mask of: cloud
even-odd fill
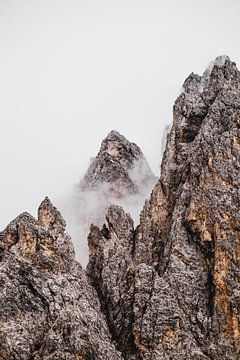
[[[113,191],[115,184],[108,183],[104,182],[99,184],[95,189],[87,190],[81,189],[80,185],[76,185],[69,196],[61,199],[59,205],[67,222],[67,230],[71,236],[73,241],[77,258],[84,268],[86,266],[88,259],[88,253],[87,236],[88,236],[91,223],[93,223],[101,228],[104,223],[107,212],[110,205],[117,205],[122,206],[124,210],[130,214],[134,221],[135,225],[137,225],[139,221],[139,216],[145,202],[149,198],[154,185],[157,181],[157,177],[152,176],[152,173],[149,173],[149,168],[145,160],[142,159],[135,161],[133,166],[128,172],[129,177],[136,187],[137,191],[136,193],[130,193],[121,189],[121,196],[117,196],[119,188]]]

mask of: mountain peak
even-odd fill
[[[117,194],[134,193],[138,192],[137,186],[131,177],[130,172],[136,165],[139,160],[142,164],[142,168],[145,168],[147,178],[155,178],[140,148],[136,144],[129,141],[122,135],[115,130],[112,130],[102,142],[97,157],[92,162],[80,185],[82,189],[87,190],[94,189],[102,184],[110,184],[114,188]]]
[[[215,57],[215,60],[210,63],[204,72],[202,76],[192,73],[188,76],[183,85],[184,92],[194,91],[198,91],[203,94],[207,102],[213,100],[218,91],[225,87],[229,86],[233,86],[239,88],[240,84],[240,75],[235,62],[231,61],[229,57],[225,55]]]
[[[54,232],[55,235],[58,235],[64,232],[66,225],[66,223],[62,216],[55,206],[54,207],[51,201],[48,197],[45,197],[45,198],[40,205],[38,211],[38,220],[43,227]]]
[[[116,130],[113,129],[113,131],[112,129],[106,137],[105,140],[110,139],[114,139],[112,138],[119,139],[120,142],[122,139],[126,140],[126,138]]]
[[[125,137],[115,130],[112,130],[102,142],[98,156],[103,153],[107,153],[113,158],[120,162],[120,163],[126,170],[133,165],[133,162],[143,156],[141,149],[134,143],[132,143]]]
[[[38,211],[38,220],[26,212],[22,213],[7,226],[0,234],[0,246],[7,251],[9,251],[18,258],[33,264],[47,271],[51,271],[55,272],[62,271],[66,271],[72,264],[74,260],[74,250],[70,238],[65,232],[65,226],[66,224],[58,210],[53,205],[47,196],[40,205]]]
[[[86,266],[86,259],[88,258],[87,243],[87,238],[91,222],[101,227],[104,223],[109,206],[114,205],[123,207],[125,211],[129,212],[136,222],[138,218],[143,205],[150,195],[150,193],[157,179],[151,170],[141,150],[136,144],[131,142],[118,132],[113,129],[102,142],[98,154],[92,161],[84,177],[78,186],[74,195],[74,208],[76,209],[77,217],[76,221],[81,236],[77,235],[76,243],[78,247],[81,240],[81,250],[83,250],[79,256],[82,264]]]

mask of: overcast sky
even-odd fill
[[[184,80],[191,71],[202,73],[209,62],[219,55],[228,54],[238,65],[240,57],[240,0],[108,0],[0,0],[0,121],[1,125],[0,154],[0,229],[4,228],[9,221],[25,210],[35,215],[37,207],[46,194],[54,200],[68,193],[86,169],[90,158],[96,154],[102,140],[112,128],[118,130],[141,147],[155,174],[159,173],[161,138],[164,126],[172,121],[172,105],[179,93]]]

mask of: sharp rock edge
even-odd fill
[[[46,198],[40,206],[38,220],[26,213],[19,216],[0,234],[0,288],[0,359],[83,359],[170,360],[207,359],[238,360],[240,350],[240,327],[239,314],[240,300],[239,275],[240,253],[239,173],[240,169],[240,74],[235,65],[228,57],[221,57],[201,76],[192,73],[183,84],[183,91],[175,103],[173,111],[173,126],[168,136],[161,169],[161,175],[141,213],[139,226],[134,228],[132,217],[116,204],[111,205],[106,216],[107,223],[101,228],[92,224],[89,235],[89,261],[86,273],[75,260],[72,243],[65,231],[65,223],[57,209]]]

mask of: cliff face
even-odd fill
[[[176,101],[173,110],[173,125],[168,138],[161,169],[161,175],[141,213],[139,226],[134,228],[132,217],[116,204],[109,207],[104,227],[92,225],[88,236],[89,258],[86,274],[75,260],[71,240],[65,232],[65,222],[47,198],[40,206],[38,221],[27,214],[20,215],[0,235],[0,282],[2,290],[0,294],[0,359],[84,359],[169,360],[205,359],[238,360],[240,352],[240,206],[239,178],[240,164],[240,74],[235,65],[228,57],[217,58],[202,76],[191,74],[184,83],[182,93]],[[136,148],[116,146],[115,133],[111,133],[109,139],[102,145],[100,157],[96,159],[86,176],[81,186],[95,189],[105,172],[96,163],[101,156],[106,157],[106,171],[115,167],[108,164],[109,156],[114,156],[123,168],[131,166],[131,161],[127,162],[124,152],[135,154]],[[134,194],[137,186],[113,171],[113,187],[110,172],[109,184],[114,194],[123,188]]]

